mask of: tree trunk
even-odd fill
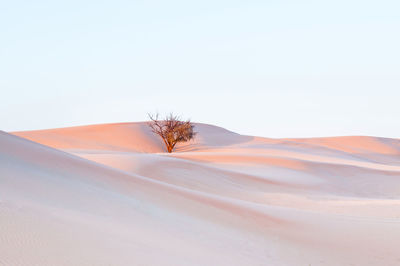
[[[167,146],[168,153],[172,153],[172,147],[171,146]]]

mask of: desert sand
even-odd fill
[[[195,129],[199,132],[195,140],[178,146],[175,153],[167,154],[160,139],[152,133],[144,122],[108,124],[23,132],[0,133],[0,265],[10,266],[27,265],[191,265],[340,266],[400,266],[400,140],[365,136],[299,139],[273,139],[240,135],[212,125],[196,124]]]

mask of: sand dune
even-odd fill
[[[371,137],[344,137],[301,139],[272,139],[240,135],[218,127],[202,124],[195,124],[199,133],[195,141],[178,146],[176,153],[166,154],[160,140],[150,132],[145,123],[121,123],[13,133],[0,132],[0,217],[0,265],[269,265],[274,266],[293,265],[400,265],[400,140]]]
[[[49,146],[60,149],[91,150],[124,151],[152,153],[161,152],[165,151],[162,141],[155,135],[151,131],[146,122],[138,122],[136,123],[128,123],[106,124],[83,126],[55,129],[31,131],[13,132],[13,134]],[[231,145],[244,142],[253,138],[252,137],[240,135],[219,127],[203,124],[196,123],[196,129],[199,133],[196,139],[188,143],[180,144],[177,148],[178,151],[199,149],[203,149],[207,147]]]

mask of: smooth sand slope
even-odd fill
[[[161,141],[151,133],[145,123],[121,123],[25,132],[0,133],[0,265],[278,265],[313,265],[368,265],[384,266],[400,265],[400,140],[371,137],[345,137],[302,139],[272,139],[244,136],[211,125],[195,124],[199,133],[195,141],[178,146],[176,154],[165,154]]]

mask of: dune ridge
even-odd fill
[[[85,126],[46,130],[7,133],[0,132],[0,164],[1,168],[0,185],[0,265],[274,265],[278,266],[291,265],[400,265],[400,256],[397,251],[400,241],[400,140],[363,136],[301,139],[273,139],[240,135],[212,125],[196,124],[198,135],[195,141],[177,146],[177,153],[166,154],[160,140],[151,133],[145,122]],[[17,250],[26,250],[23,255]]]

